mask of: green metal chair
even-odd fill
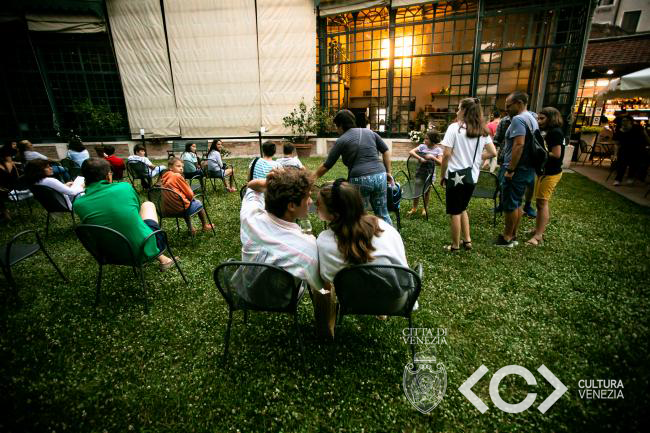
[[[187,285],[187,281],[167,241],[166,233],[162,230],[156,230],[146,237],[139,248],[135,248],[126,237],[114,229],[103,226],[87,224],[81,224],[75,227],[75,232],[84,247],[95,259],[99,266],[96,287],[95,307],[98,306],[102,279],[102,270],[104,265],[132,266],[135,277],[139,278],[144,295],[145,313],[149,311],[144,273],[144,265],[154,260],[168,250],[171,257],[183,280]],[[144,250],[148,240],[160,233],[163,240],[158,254],[153,257],[146,258]]]
[[[479,177],[474,190],[472,197],[488,199],[492,200],[494,205],[493,218],[493,226],[496,226],[497,200],[500,197],[501,191],[500,183],[497,175],[486,170],[480,170]],[[502,214],[502,211],[497,212]]]
[[[413,309],[421,290],[421,282],[423,273],[421,264],[417,266],[415,270],[402,266],[385,264],[364,264],[347,267],[343,269],[336,274],[333,282],[339,304],[338,313],[337,327],[341,325],[344,315],[375,315],[398,316],[407,318],[409,322],[409,328],[412,328],[412,317]],[[415,366],[415,347],[411,345],[413,361]]]
[[[60,161],[61,166],[62,166],[67,170],[69,174],[71,179],[75,179],[77,176],[81,175],[81,167],[75,163],[72,159],[66,157],[61,160]]]
[[[406,172],[400,170],[396,176],[403,175],[407,180],[401,184],[402,190],[402,199],[409,200],[423,197],[424,194],[431,189],[434,190],[441,204],[443,203],[439,193],[432,181],[435,170],[435,162],[429,161],[422,163],[416,158],[409,156],[406,166]],[[428,221],[428,208],[424,206],[426,218]]]
[[[229,307],[229,317],[226,332],[224,338],[225,345],[223,355],[223,363],[227,361],[231,328],[234,311],[244,311],[244,323],[247,323],[248,311],[284,313],[292,314],[299,347],[304,360],[304,345],[299,327],[297,311],[300,300],[305,292],[301,281],[280,267],[264,263],[236,261],[232,260],[222,263],[216,267],[213,273],[213,278],[216,286]]]
[[[27,230],[17,234],[6,244],[0,246],[0,266],[5,277],[10,286],[17,292],[17,286],[11,272],[11,267],[21,261],[30,257],[39,251],[43,251],[46,257],[64,281],[68,282],[68,280],[56,264],[47,251],[38,233],[34,230]],[[24,243],[18,242],[20,238],[33,233],[36,243]]]

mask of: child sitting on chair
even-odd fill
[[[295,167],[300,169],[304,167],[297,155],[294,155],[295,148],[294,144],[286,141],[283,145],[283,157],[276,160],[277,163],[284,167]]]
[[[161,171],[165,169],[164,165],[156,166],[146,157],[146,151],[145,147],[141,144],[134,145],[134,155],[131,155],[128,157],[128,161],[137,161],[141,162],[145,164],[149,170],[149,173],[151,177],[157,176]]]
[[[204,231],[210,231],[214,227],[207,220],[205,211],[202,204],[199,200],[194,199],[194,193],[185,180],[183,173],[183,161],[173,156],[168,163],[169,170],[165,171],[162,176],[162,187],[170,189],[179,194],[182,200],[182,204],[173,199],[166,202],[164,208],[164,213],[184,213],[184,217],[191,232],[195,232],[191,224],[191,216],[197,212],[201,221]]]
[[[419,162],[415,175],[415,183],[424,187],[424,182],[429,175],[432,175],[431,184],[435,183],[435,164],[440,165],[442,161],[443,149],[440,143],[441,139],[439,134],[436,131],[428,130],[425,136],[424,143],[413,149],[408,153],[413,157],[416,158]],[[426,216],[426,210],[428,205],[430,188],[423,194],[423,200],[424,208],[422,212],[422,216]],[[416,213],[418,208],[419,198],[414,198],[412,208],[406,215],[412,215]]]

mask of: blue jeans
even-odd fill
[[[526,189],[532,183],[534,186],[535,178],[535,171],[531,168],[520,168],[518,167],[510,180],[503,178],[502,189],[502,207],[505,212],[512,212],[521,206]]]
[[[52,164],[51,167],[55,176],[59,176],[63,179],[64,183],[70,181],[70,176],[67,171],[63,166],[57,165]]]
[[[351,178],[348,180],[350,184],[358,185],[363,200],[366,207],[369,201],[374,213],[378,217],[383,219],[387,223],[392,225],[392,221],[388,212],[387,203],[387,177],[385,172],[359,177]]]

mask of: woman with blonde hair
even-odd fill
[[[472,245],[467,208],[480,173],[481,162],[488,159],[495,157],[497,153],[484,120],[481,107],[478,98],[465,98],[460,102],[457,114],[457,121],[449,125],[443,139],[444,152],[441,167],[441,186],[446,187],[446,211],[450,216],[451,235],[452,239],[451,244],[444,246],[446,250],[451,252],[460,250],[461,236],[461,229],[463,236],[462,244],[465,250],[472,250]]]
[[[537,208],[536,227],[532,237],[525,243],[528,245],[539,246],[543,241],[543,236],[550,217],[549,203],[554,191],[562,176],[562,163],[564,156],[564,135],[562,129],[563,121],[561,113],[555,107],[545,107],[538,114],[538,123],[545,140],[548,152],[548,156],[544,171],[544,175],[537,177],[535,184],[535,195]]]

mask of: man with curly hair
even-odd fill
[[[247,261],[268,263],[281,267],[297,278],[308,282],[313,289],[320,289],[324,286],[319,274],[318,254],[315,236],[303,233],[296,220],[307,218],[309,207],[312,201],[310,195],[313,184],[313,177],[308,170],[289,167],[273,169],[264,179],[255,179],[250,181],[242,202],[240,214],[240,234],[242,245],[242,260]]]

